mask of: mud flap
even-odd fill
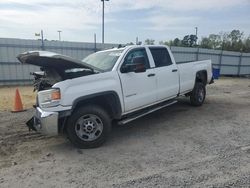
[[[26,122],[27,127],[28,125],[29,131],[31,130],[36,131],[37,131],[35,127],[34,128],[35,121],[35,117],[32,117],[31,119]]]
[[[214,82],[214,78],[212,76],[211,82],[210,80],[209,84],[213,84]]]

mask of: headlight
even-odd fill
[[[43,108],[53,107],[59,105],[61,97],[60,90],[61,89],[56,88],[55,89],[51,89],[38,92],[38,98],[39,106]]]

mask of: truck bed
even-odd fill
[[[207,82],[209,83],[212,77],[211,66],[212,66],[211,61],[212,60],[203,60],[201,61],[185,62],[181,62],[177,63],[177,65],[179,72],[179,86],[180,84],[179,88],[180,94],[184,94],[192,90],[194,86],[195,82],[195,78],[196,72],[202,70],[207,71]]]

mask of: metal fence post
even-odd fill
[[[201,48],[198,47],[196,55],[196,61],[199,61],[199,49]]]
[[[96,52],[97,51],[96,46],[96,33],[94,33],[94,52]]]
[[[219,69],[221,69],[222,64],[223,50],[221,50],[219,64]]]
[[[240,72],[242,61],[242,54],[243,56],[242,51],[239,57],[239,59],[238,70],[237,75],[240,76]]]

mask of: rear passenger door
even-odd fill
[[[149,49],[152,55],[155,64],[157,88],[157,99],[158,101],[174,97],[178,94],[179,90],[179,80],[178,69],[176,64],[172,62],[170,55],[166,47],[149,47]]]

